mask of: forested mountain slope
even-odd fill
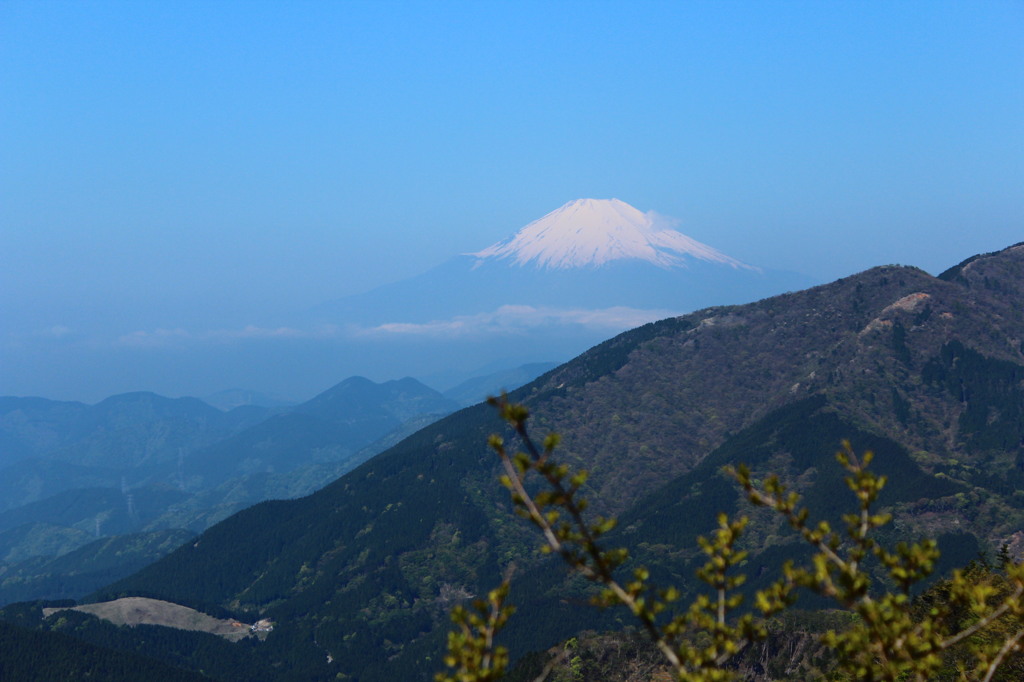
[[[937,278],[912,267],[885,266],[815,288],[741,306],[708,309],[642,327],[613,338],[514,393],[535,413],[534,428],[563,433],[562,458],[592,471],[589,493],[597,510],[620,514],[624,523],[613,541],[626,543],[663,578],[686,582],[696,534],[708,532],[711,514],[743,508],[734,485],[720,474],[721,465],[747,461],[757,473],[776,472],[805,492],[817,513],[832,517],[845,507],[843,485],[831,457],[842,437],[878,452],[876,466],[893,480],[883,503],[897,511],[896,533],[944,535],[948,558],[969,557],[987,542],[1013,540],[1022,527],[1021,496],[1016,493],[1024,459],[1024,244],[970,260]],[[496,461],[485,445],[487,434],[501,428],[490,408],[476,405],[420,431],[306,499],[260,504],[229,518],[159,562],[103,591],[102,596],[151,596],[192,606],[268,617],[280,624],[258,650],[280,679],[329,679],[340,673],[354,680],[429,679],[440,658],[450,605],[497,583],[502,572],[514,564],[519,572],[512,598],[523,606],[509,637],[516,651],[546,647],[577,628],[614,619],[579,607],[572,599],[580,587],[537,558],[530,529],[510,513],[506,493],[496,483]],[[758,576],[793,552],[777,523],[758,516],[750,543]]]

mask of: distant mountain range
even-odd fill
[[[117,551],[122,573],[108,551],[111,536],[176,530],[181,542],[234,512],[265,499],[297,497],[309,493],[438,418],[503,389],[517,388],[550,366],[534,365],[483,376],[460,386],[447,397],[411,378],[380,383],[353,376],[299,406],[267,408],[253,404],[251,392],[236,391],[221,397],[250,399],[226,413],[195,399],[170,399],[146,392],[114,396],[95,405],[30,398],[0,398],[0,603],[27,598],[78,597],[149,562],[176,546],[161,535],[159,543],[130,541]],[[97,572],[90,548],[106,552],[102,572]]]
[[[208,404],[224,411],[229,411],[237,407],[252,406],[273,408],[282,407],[288,407],[294,405],[295,401],[268,395],[256,391],[241,389],[228,389],[209,395],[200,398]]]
[[[740,306],[719,306],[645,325],[611,339],[512,393],[531,408],[535,430],[562,433],[561,459],[592,471],[586,492],[596,513],[618,514],[621,524],[607,542],[628,544],[636,562],[649,566],[655,580],[691,588],[694,565],[701,560],[695,537],[712,528],[716,512],[746,510],[740,491],[721,471],[723,465],[746,462],[757,479],[775,473],[803,494],[814,515],[835,521],[852,501],[832,456],[842,438],[876,454],[873,468],[889,477],[880,505],[895,515],[892,538],[936,537],[943,552],[942,572],[1006,542],[1018,554],[1024,544],[1024,258],[1024,244],[967,260],[937,277],[911,267],[883,266],[829,284]],[[429,425],[307,498],[258,504],[227,519],[147,568],[95,594],[95,599],[146,595],[213,612],[268,618],[278,624],[266,640],[245,650],[279,680],[428,680],[440,666],[450,606],[467,596],[482,594],[514,567],[512,598],[519,608],[504,637],[514,656],[551,646],[581,630],[620,627],[616,613],[580,608],[590,589],[536,553],[533,531],[511,513],[507,494],[496,482],[498,466],[485,444],[488,433],[503,429],[490,407],[478,404]],[[751,589],[771,578],[783,559],[800,557],[801,544],[771,517],[754,513],[747,547]],[[23,609],[9,612],[45,628],[70,631],[70,626]],[[82,620],[72,630],[87,639],[108,631],[102,623]],[[135,647],[129,632],[118,646]]]

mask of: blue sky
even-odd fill
[[[913,264],[935,273],[974,253],[995,250],[1024,239],[1024,8],[1021,2],[589,2],[7,2],[0,3],[0,347],[0,393],[95,398],[82,384],[62,383],[62,363],[74,363],[72,351],[43,368],[13,349],[34,334],[82,335],[92,343],[140,329],[240,326],[421,272],[458,253],[479,250],[573,198],[615,198],[680,219],[680,230],[741,260],[767,267],[800,271],[824,282],[883,262]]]

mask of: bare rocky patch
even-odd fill
[[[117,625],[137,626],[141,624],[158,625],[180,629],[205,632],[220,636],[232,641],[237,641],[256,633],[252,626],[238,621],[215,618],[190,608],[170,602],[155,599],[136,597],[127,597],[111,601],[65,608],[43,608],[44,618],[63,610],[74,610],[94,615]],[[265,635],[267,624],[257,634]]]

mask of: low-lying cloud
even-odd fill
[[[281,340],[296,339],[318,340],[399,337],[461,338],[522,335],[542,329],[569,326],[614,333],[677,314],[671,311],[639,309],[619,306],[602,309],[566,309],[520,305],[506,305],[492,311],[423,322],[396,321],[372,326],[354,326],[322,325],[308,329],[292,327],[265,327],[250,325],[236,329],[220,329],[195,332],[180,328],[163,328],[135,331],[117,338],[116,345],[134,348],[166,348],[192,346],[201,344],[242,342],[252,340]]]
[[[505,305],[494,311],[420,323],[406,322],[392,322],[358,330],[358,334],[363,336],[382,335],[415,335],[435,337],[463,337],[473,335],[520,334],[543,327],[560,326],[581,326],[593,330],[621,331],[673,315],[672,311],[660,310],[647,310],[624,307],[614,307],[603,309],[562,309],[521,305]]]
[[[141,330],[120,336],[117,340],[118,345],[132,347],[163,347],[208,342],[228,342],[258,339],[286,339],[327,338],[339,335],[337,326],[319,327],[313,330],[305,330],[289,327],[261,327],[254,325],[248,325],[239,329],[225,329],[191,332],[181,328],[167,329],[160,328],[151,331]]]

